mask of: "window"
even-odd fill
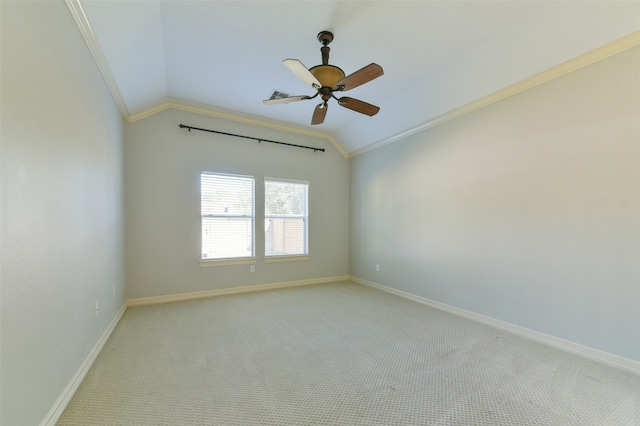
[[[291,256],[308,254],[308,191],[309,183],[305,182],[270,178],[265,178],[265,256]]]
[[[201,180],[202,253],[201,259],[215,259],[246,258],[254,256],[254,177],[209,173],[201,173]]]

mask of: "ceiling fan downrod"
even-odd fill
[[[309,70],[316,78],[320,82],[322,87],[318,88],[318,92],[325,101],[331,98],[331,96],[336,87],[337,83],[345,77],[344,71],[340,68],[333,65],[329,65],[329,59],[330,49],[328,45],[332,41],[334,37],[332,33],[328,31],[323,31],[318,34],[317,38],[323,46],[321,47],[322,65],[318,65],[311,68]]]
[[[330,49],[327,44],[330,44],[334,37],[332,33],[328,31],[321,31],[317,36],[318,39],[323,46],[321,48],[322,61],[322,65],[328,65]]]

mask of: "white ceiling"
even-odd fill
[[[124,113],[133,116],[170,99],[298,128],[305,127],[332,136],[349,154],[404,132],[440,115],[604,45],[640,29],[640,2],[598,1],[196,1],[170,0],[119,1],[67,0],[83,9],[124,103]],[[384,76],[351,90],[347,95],[382,107],[378,115],[369,117],[341,107],[332,100],[324,123],[316,127],[309,124],[317,99],[287,104],[266,106],[262,102],[276,89],[296,96],[315,93],[280,62],[287,58],[298,58],[308,67],[321,64],[320,45],[315,36],[324,29],[334,33],[329,63],[340,67],[349,74],[372,62],[382,65]]]

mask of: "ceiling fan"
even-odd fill
[[[338,67],[328,64],[330,48],[328,46],[334,37],[330,31],[321,31],[317,37],[321,44],[322,64],[308,69],[298,59],[286,59],[282,62],[298,77],[317,91],[315,95],[311,96],[302,95],[298,96],[290,96],[276,90],[270,99],[262,101],[268,105],[286,103],[310,99],[320,96],[322,102],[316,106],[310,124],[315,125],[323,123],[327,112],[329,98],[335,98],[339,105],[357,112],[370,116],[377,114],[380,108],[374,105],[349,97],[336,97],[334,92],[342,92],[350,90],[383,75],[382,67],[374,63],[368,65],[346,77],[343,70]]]

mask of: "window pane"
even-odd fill
[[[265,181],[265,215],[270,216],[274,215],[278,216],[282,215],[293,216],[297,216],[301,217],[306,215],[306,202],[308,185],[288,182],[270,181]]]
[[[202,250],[201,259],[216,259],[246,257],[252,257],[254,248],[254,179],[250,177],[207,173],[201,173],[201,180]]]
[[[265,179],[265,256],[272,256],[299,255],[308,254],[308,183]]]
[[[236,218],[208,218],[202,217],[202,259],[249,257],[253,256],[253,243],[252,238],[253,232],[253,223],[252,219]]]
[[[265,256],[292,255],[306,254],[306,228],[304,219],[265,219]]]
[[[202,174],[201,179],[201,201],[202,215],[210,214],[219,215],[232,215],[253,216],[253,179],[248,177],[224,175],[206,174]]]

